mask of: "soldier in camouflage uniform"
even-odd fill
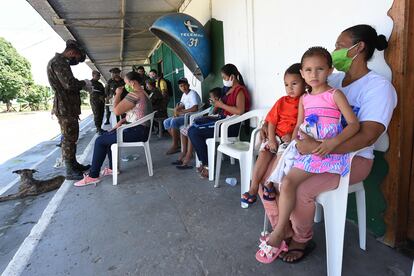
[[[84,61],[86,56],[84,51],[80,45],[74,40],[67,40],[66,47],[63,53],[57,53],[49,62],[47,66],[47,73],[50,85],[54,91],[55,95],[52,113],[57,117],[63,138],[62,145],[62,157],[65,162],[66,170],[66,179],[71,180],[78,180],[83,178],[83,172],[87,170],[91,166],[85,166],[78,163],[76,159],[76,144],[79,134],[79,116],[81,112],[80,107],[81,103],[80,94],[80,90],[86,87],[86,82],[77,80],[73,75],[70,67]]]
[[[122,79],[120,75],[121,71],[119,68],[113,68],[108,71],[111,73],[111,79],[109,79],[105,88],[106,102],[107,103],[109,103],[111,98],[113,98],[115,94],[115,90],[119,87],[124,86],[125,84],[124,80]],[[105,124],[109,124],[110,113],[109,108],[107,105],[106,112],[106,120]],[[124,89],[121,95],[121,100],[129,93]],[[116,116],[118,122],[120,120],[120,116],[119,116]],[[122,114],[121,117],[124,118],[126,114]]]
[[[105,103],[105,90],[103,85],[99,80],[101,76],[99,72],[95,70],[92,73],[92,79],[91,81],[93,89],[90,95],[90,102],[94,116],[94,120],[96,128],[96,132],[100,134],[104,133],[103,132],[102,128],[101,128],[103,120]]]

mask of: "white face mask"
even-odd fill
[[[227,80],[223,80],[223,85],[227,87],[232,87],[233,85],[233,80],[232,80],[228,79],[230,80],[225,81]]]

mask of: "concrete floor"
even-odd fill
[[[143,150],[139,149],[140,158],[136,161],[122,162],[118,186],[112,186],[111,178],[104,179],[97,187],[91,186],[80,188],[71,187],[61,203],[33,253],[22,275],[284,275],[326,275],[325,235],[323,223],[316,225],[314,240],[318,246],[314,252],[301,262],[296,264],[288,264],[278,261],[268,265],[259,264],[254,258],[263,221],[263,209],[260,202],[249,209],[241,209],[239,201],[240,186],[232,187],[225,184],[223,179],[228,176],[239,176],[238,166],[232,166],[225,160],[222,172],[222,188],[214,189],[212,182],[200,179],[194,170],[180,171],[170,164],[177,156],[166,157],[164,153],[169,146],[167,138],[159,139],[153,136],[151,147],[154,166],[154,177],[148,176]],[[367,252],[359,250],[357,227],[347,222],[344,250],[343,275],[410,275],[412,260],[396,251],[378,242],[371,236],[367,236]]]

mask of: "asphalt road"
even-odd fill
[[[60,134],[60,129],[56,117],[52,118],[50,111],[41,111],[37,112],[5,113],[0,113],[0,165],[6,161],[16,156],[33,147],[43,141],[49,140]],[[82,110],[81,119],[85,118],[91,114],[91,110]]]

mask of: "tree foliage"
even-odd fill
[[[0,38],[0,101],[6,103],[9,109],[10,101],[28,92],[34,84],[31,73],[31,66],[29,62],[22,56],[18,53],[11,43],[7,41],[3,38]]]
[[[35,84],[34,84],[29,87],[29,88],[25,94],[19,97],[17,101],[21,104],[21,109],[25,109],[25,107],[29,107],[31,111],[36,111],[41,109],[45,110],[49,109],[49,103],[53,96],[53,94],[49,87]]]

